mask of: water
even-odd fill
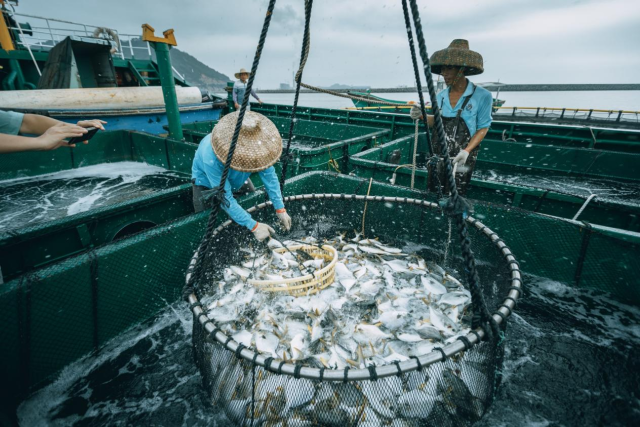
[[[13,229],[66,217],[99,207],[118,203],[188,182],[188,177],[164,169],[159,167],[137,162],[119,162],[102,164],[31,177],[0,181],[0,230]]]
[[[491,409],[480,422],[480,426],[529,426],[640,425],[640,396],[637,384],[640,380],[640,309],[626,305],[601,292],[581,290],[546,279],[526,277],[527,296],[518,304],[516,315],[510,319],[506,337],[504,379]],[[229,421],[209,404],[191,353],[191,316],[185,303],[179,302],[168,307],[153,319],[119,336],[103,348],[99,355],[88,356],[66,367],[55,382],[37,392],[20,405],[17,412],[21,425],[84,426],[107,425],[137,425],[225,426]]]
[[[542,91],[538,92],[501,92],[498,98],[506,100],[505,107],[534,107],[594,109],[640,111],[640,91]],[[317,93],[301,93],[299,100],[299,106],[326,108],[345,108],[354,106],[350,99],[338,97],[332,95]],[[260,93],[260,98],[267,103],[293,105],[294,93],[280,94]],[[418,102],[417,93],[399,92],[395,93],[373,93],[373,94],[387,99]],[[424,93],[425,100],[429,101],[428,93]],[[226,98],[226,93],[218,95]],[[492,92],[493,96],[496,97],[496,92]]]
[[[485,180],[555,191],[580,197],[587,198],[592,194],[596,194],[596,200],[614,202],[640,206],[640,184],[636,182],[625,182],[599,177],[590,177],[562,174],[555,174],[549,171],[541,172],[527,171],[527,173],[508,173],[487,169],[476,168],[473,173],[473,178]]]

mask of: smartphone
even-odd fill
[[[88,132],[82,136],[80,137],[75,137],[71,138],[68,142],[68,144],[75,144],[90,140],[97,132],[100,129],[96,127],[88,127],[90,128],[86,128]]]

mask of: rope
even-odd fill
[[[416,168],[417,150],[418,145],[419,127],[419,120],[413,117],[415,116],[414,111],[420,113],[417,108],[412,108],[410,115],[414,118],[415,124],[415,131],[413,151],[412,167],[411,180],[411,189],[414,189],[415,179]]]
[[[296,115],[299,97],[302,76],[304,67],[308,57],[310,49],[310,19],[313,0],[305,0],[305,25],[302,46],[300,65],[295,77],[296,83],[296,88],[290,121],[288,139],[283,162],[280,183],[281,190],[283,189],[290,157],[290,149],[293,138],[294,127],[296,122]]]
[[[414,76],[416,81],[416,86],[418,93],[420,105],[420,111],[424,126],[427,140],[427,144],[429,156],[433,156],[433,154],[429,132],[428,121],[426,111],[426,106],[423,95],[423,92],[415,50],[413,37],[409,15],[406,0],[402,1],[405,24],[411,55],[414,72]],[[433,101],[436,98],[432,98]]]
[[[480,287],[478,274],[476,269],[475,260],[470,245],[470,241],[465,220],[464,206],[467,202],[458,194],[451,160],[448,155],[449,151],[444,129],[441,112],[438,104],[428,55],[416,0],[410,0],[411,11],[419,46],[420,55],[424,66],[423,68],[431,101],[437,135],[441,150],[444,155],[444,160],[451,196],[448,206],[449,212],[455,212],[454,218],[459,231],[461,250],[465,264],[465,270],[472,298],[473,309],[472,324],[473,329],[483,324],[489,323],[494,340],[499,337],[499,327],[487,309],[485,300]]]
[[[204,265],[210,258],[210,239],[216,224],[221,205],[223,203],[225,190],[224,189],[242,125],[243,120],[249,100],[250,96],[244,96],[238,118],[221,178],[219,186],[215,189],[213,196],[213,206],[210,213],[206,230],[198,249],[200,253],[196,262],[194,273],[190,276],[190,280],[185,286],[183,290],[183,296],[186,300],[189,295],[195,292],[194,284],[202,282],[205,269]],[[268,31],[276,0],[270,0],[252,66],[251,73],[246,88],[247,93],[250,95],[264,45]]]
[[[326,89],[321,88],[303,83],[300,83],[301,86],[308,89],[321,93],[332,95],[338,97],[346,98],[350,99],[379,105],[392,106],[396,107],[406,105],[402,104],[379,100],[370,98],[366,98],[354,95],[349,94],[345,94]]]
[[[367,208],[368,200],[365,202],[363,213],[362,222],[362,226],[361,233],[364,238],[365,234],[365,221]],[[369,196],[373,178],[370,178],[369,184],[367,192],[367,196]]]

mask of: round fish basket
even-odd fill
[[[291,426],[411,426],[434,425],[459,426],[470,425],[480,420],[491,404],[500,381],[504,351],[503,334],[508,320],[522,291],[521,275],[517,261],[504,241],[494,232],[473,217],[467,217],[469,243],[477,259],[477,271],[486,304],[501,332],[497,340],[487,340],[488,333],[480,327],[464,335],[440,341],[440,345],[401,360],[359,368],[348,366],[340,370],[322,367],[307,360],[283,360],[258,352],[252,341],[239,342],[225,332],[207,315],[203,300],[216,293],[225,267],[242,263],[243,255],[238,249],[250,246],[252,237],[231,221],[224,222],[213,233],[214,248],[201,283],[196,283],[196,291],[188,297],[193,313],[193,341],[194,355],[212,404],[223,410],[233,424],[244,426],[286,425]],[[425,260],[440,263],[446,258],[446,270],[464,280],[465,263],[456,242],[449,242],[448,220],[435,203],[410,198],[333,194],[305,194],[284,198],[295,224],[291,240],[312,236],[320,242],[339,233],[363,229],[366,236],[374,236],[406,251],[419,254]],[[257,221],[273,222],[271,203],[263,203],[248,210]],[[189,279],[199,255],[196,250],[187,274]],[[337,311],[338,317],[348,315],[348,310]],[[366,210],[366,221],[363,227],[363,214]],[[316,296],[326,295],[327,289]]]
[[[314,259],[322,259],[329,264],[311,274],[276,281],[272,280],[260,280],[250,279],[246,282],[255,286],[262,291],[267,292],[285,292],[293,296],[311,295],[319,292],[332,284],[335,276],[335,268],[338,257],[336,249],[328,245],[324,245],[321,247],[309,245],[291,245],[286,248],[278,248],[273,251],[281,254],[288,252],[302,250]]]

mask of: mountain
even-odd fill
[[[229,77],[209,67],[191,55],[175,47],[170,51],[172,65],[186,80],[190,85],[198,87],[202,89],[207,89],[212,92],[223,90],[228,81],[232,81]],[[136,59],[148,59],[149,55],[147,52],[146,43],[139,38],[131,39],[131,43],[134,49]],[[125,56],[129,56],[128,42],[122,45]],[[155,53],[152,49],[152,54],[153,60],[156,60]]]

